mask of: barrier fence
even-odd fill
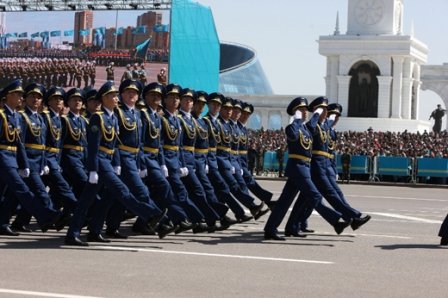
[[[350,175],[368,175],[368,181],[380,181],[389,176],[396,177],[403,177],[409,182],[416,183],[419,177],[426,179],[435,177],[444,178],[448,178],[448,158],[420,158],[381,156],[377,156],[373,157],[361,155],[352,155],[351,160]],[[264,152],[263,161],[263,169],[264,173],[271,173],[279,170],[279,164],[277,156],[277,152],[272,151]],[[338,173],[342,173],[341,155],[335,155]],[[285,153],[283,160],[283,170],[286,165],[289,153]]]

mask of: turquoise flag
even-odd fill
[[[132,31],[132,34],[142,34],[146,33],[146,27],[148,26],[139,26],[137,27],[133,29],[132,29],[131,33]]]
[[[147,40],[140,44],[136,46],[136,50],[135,57],[138,57],[143,59],[146,60],[146,56],[149,46],[150,46],[151,38],[148,38]]]
[[[41,32],[34,32],[36,33],[31,34],[31,38],[34,38],[39,37],[40,33]]]
[[[21,33],[17,36],[20,38],[27,38],[28,35],[27,32],[22,32],[24,33]]]
[[[74,34],[74,30],[65,30],[64,32],[64,36],[67,36],[65,37],[69,36],[73,36]]]
[[[60,30],[58,31],[51,31],[50,34],[51,37],[57,37],[61,36],[61,31]]]

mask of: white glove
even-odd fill
[[[333,122],[336,118],[336,114],[331,114],[328,118],[330,119],[328,120],[333,120]]]
[[[232,166],[231,170],[232,174],[235,174],[235,167]]]
[[[114,167],[114,171],[118,177],[119,176],[121,175],[121,166],[118,166]]]
[[[98,175],[96,171],[91,171],[89,174],[89,183],[94,184],[98,184],[98,179],[99,179]]]
[[[205,173],[208,174],[209,172],[209,167],[207,163],[205,166]]]
[[[339,176],[340,175],[336,174],[336,180],[339,180]]]
[[[294,119],[302,119],[302,113],[301,111],[297,109],[295,112],[294,117],[293,115]]]
[[[320,116],[323,112],[323,108],[320,107],[316,109],[315,112],[316,114],[317,112]]]
[[[141,170],[139,171],[139,175],[142,179],[143,178],[147,177],[148,174],[147,169],[143,169],[145,170]]]
[[[50,170],[48,166],[44,166],[42,173],[43,171],[43,175],[48,175],[50,172]]]
[[[19,175],[23,178],[28,178],[30,175],[30,169],[28,168],[24,168],[26,169],[19,169],[18,171]]]
[[[169,176],[169,172],[166,166],[167,165],[162,165],[161,167],[162,173],[163,173],[165,177],[168,177]]]
[[[180,175],[181,177],[185,177],[187,176],[189,172],[188,168],[184,167],[183,167],[179,169],[180,171]]]
[[[243,176],[243,169],[240,169],[240,175]]]

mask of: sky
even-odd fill
[[[347,27],[347,18],[348,0],[196,0],[200,3],[212,9],[218,35],[221,41],[241,43],[256,50],[261,64],[270,82],[275,94],[298,95],[325,95],[326,58],[318,54],[318,42],[319,36],[332,35],[335,28],[337,11],[339,14],[339,26],[341,34],[345,34]],[[413,24],[414,36],[429,47],[428,64],[440,65],[448,61],[448,41],[446,35],[448,28],[446,13],[448,9],[448,0],[404,0],[403,35],[409,35]],[[7,13],[7,32],[55,30],[64,30],[73,28],[73,12],[64,12],[40,13],[26,12],[24,13]],[[422,91],[420,99],[421,103],[419,119],[427,120],[431,111],[440,103],[444,106],[441,98],[431,91]],[[95,12],[94,27],[115,27],[115,12]],[[118,26],[136,25],[136,17],[144,11],[119,11]],[[168,13],[164,17],[164,23],[168,23]]]

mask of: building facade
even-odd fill
[[[93,44],[92,43],[92,34],[90,34],[86,36],[81,36],[80,34],[80,30],[85,30],[87,29],[92,30],[93,28],[93,22],[94,18],[93,15],[93,11],[87,10],[89,11],[85,11],[75,12],[74,25],[74,43],[75,47],[77,47],[84,44],[89,45]]]

